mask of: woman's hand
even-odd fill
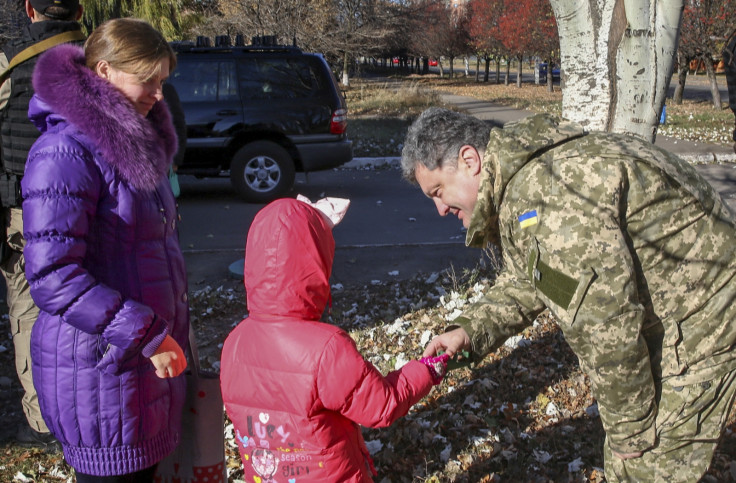
[[[156,369],[156,375],[160,378],[176,377],[185,370],[187,365],[186,358],[181,348],[175,340],[168,334],[154,354],[149,358]]]

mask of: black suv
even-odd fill
[[[345,101],[330,69],[322,55],[304,52],[297,47],[276,45],[274,37],[253,38],[253,45],[245,46],[239,36],[234,47],[230,45],[229,37],[217,37],[214,48],[209,46],[209,39],[200,38],[196,43],[174,43],[178,64],[169,81],[176,89],[185,112],[188,138],[184,160],[178,173],[204,177],[229,175],[236,191],[247,200],[253,202],[267,202],[284,194],[292,189],[296,171],[307,172],[336,167],[352,159],[352,142],[346,137],[347,113]]]

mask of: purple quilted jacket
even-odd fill
[[[168,333],[185,349],[189,331],[186,272],[176,230],[177,210],[166,174],[177,144],[168,109],[159,101],[145,119],[118,90],[84,66],[84,52],[76,46],[61,45],[40,56],[33,78],[35,93],[29,108],[29,117],[43,134],[31,149],[22,183],[26,270],[32,297],[42,312],[32,331],[33,375],[44,420],[63,446],[66,460],[79,472],[102,476],[130,473],[152,466],[173,450],[179,439],[181,410],[185,391],[185,378],[159,379],[149,358]]]

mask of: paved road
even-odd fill
[[[307,177],[298,174],[294,193],[300,193],[314,200],[326,196],[344,197],[352,201],[344,221],[335,228],[336,254],[332,283],[369,283],[374,280],[384,281],[409,278],[418,272],[429,274],[453,266],[459,271],[476,265],[483,252],[464,247],[464,229],[456,217],[439,217],[433,203],[423,195],[419,189],[402,180],[398,168],[337,170],[313,173]],[[182,195],[179,201],[181,213],[180,238],[193,286],[215,283],[229,272],[229,266],[243,257],[246,235],[253,217],[263,205],[244,203],[235,196],[227,179],[202,180],[181,176]]]

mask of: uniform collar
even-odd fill
[[[496,195],[494,181],[499,178],[497,159],[491,150],[486,149],[483,160],[481,169],[477,200],[471,217],[466,236],[466,246],[482,248],[489,243],[497,243],[499,234],[498,221],[498,208],[496,204]]]

